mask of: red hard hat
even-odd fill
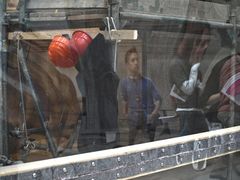
[[[72,35],[72,39],[71,39],[75,44],[77,48],[78,55],[81,56],[85,53],[85,51],[90,44],[91,44],[92,40],[91,36],[84,32],[80,30],[75,31]]]
[[[56,35],[52,40],[52,41],[49,46],[48,50],[48,54],[49,58],[53,64],[57,66],[66,68],[75,66],[78,60],[78,54],[77,50],[75,46],[70,40],[65,37],[60,35]]]

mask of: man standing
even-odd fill
[[[192,22],[188,22],[183,25],[181,34],[182,36],[177,45],[176,55],[170,66],[170,82],[173,88],[172,89],[170,95],[174,96],[176,100],[176,110],[179,117],[180,123],[180,136],[198,133],[209,130],[205,119],[205,118],[201,109],[200,108],[199,99],[198,97],[200,85],[199,70],[200,62],[208,46],[209,42],[210,28],[208,24],[201,24]]]
[[[129,130],[129,143],[130,145],[134,144],[135,139],[137,134],[137,131],[141,129],[143,130],[144,134],[148,135],[149,141],[154,141],[154,137],[156,128],[156,121],[158,117],[158,114],[160,106],[160,96],[154,84],[151,79],[142,76],[139,70],[139,58],[138,53],[135,47],[133,47],[126,52],[125,59],[125,63],[127,68],[128,76],[121,81],[121,92],[123,104],[123,114],[128,118]]]

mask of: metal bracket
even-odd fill
[[[110,40],[114,39],[112,37],[112,36],[111,32],[114,31],[116,31],[117,30],[113,17],[105,17],[104,22],[106,26],[106,29],[104,30],[107,30],[109,35]]]

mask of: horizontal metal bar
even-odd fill
[[[36,30],[60,29],[87,27],[101,27],[101,28],[105,27],[105,25],[103,21],[103,17],[107,16],[107,8],[95,8],[73,9],[69,8],[71,9],[58,9],[56,12],[56,9],[49,9],[45,10],[41,9],[31,10],[26,10],[27,14],[28,12],[28,17],[24,18],[24,25],[26,29],[25,30],[29,30],[27,29]],[[18,12],[8,12],[8,17],[9,27],[11,27],[11,30],[18,29],[19,29],[19,23],[20,13]]]
[[[71,20],[53,21],[26,21],[25,25],[26,27],[26,31],[30,29],[30,30],[37,31],[42,30],[61,29],[81,28],[86,28],[86,27],[90,28],[101,27],[101,28],[105,27],[104,22],[103,24],[102,18],[98,19],[94,19],[86,21],[84,20]],[[13,27],[12,25],[13,31],[14,29],[14,25]],[[9,22],[12,23],[14,24],[14,22]],[[15,29],[17,29],[16,27]]]
[[[102,179],[119,179],[162,171],[186,165],[203,160],[213,158],[240,151],[240,126],[235,127],[206,132],[187,136],[180,137],[142,144],[107,150],[52,159],[28,163],[8,166],[0,168],[0,177],[7,177],[12,178],[17,176],[20,179],[31,179],[34,177],[41,177],[57,179],[72,179],[76,178],[83,179]]]
[[[53,1],[43,0],[40,1],[36,0],[28,0],[27,4],[27,8],[30,9],[38,9],[43,8],[41,9],[56,8],[91,8],[102,7],[106,7],[107,5],[105,0],[90,0],[86,1],[78,0],[70,0],[66,1],[58,0]]]
[[[233,24],[221,22],[211,21],[200,20],[190,17],[179,17],[175,16],[159,15],[146,14],[142,13],[133,12],[123,11],[125,12],[120,12],[120,18],[121,20],[125,19],[129,19],[133,20],[136,19],[140,19],[150,21],[156,20],[164,22],[167,21],[167,22],[171,21],[182,22],[187,21],[194,22],[205,23],[209,23],[212,27],[225,28],[233,28]],[[237,25],[238,28],[240,28],[240,25]]]

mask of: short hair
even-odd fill
[[[125,63],[127,64],[128,63],[128,59],[131,54],[134,53],[138,54],[138,52],[136,48],[137,47],[133,47],[129,49],[128,50],[125,55]]]
[[[199,35],[203,34],[204,29],[208,29],[210,30],[211,28],[209,23],[192,22],[191,22],[186,21],[182,24],[181,33],[186,33],[199,34]]]
[[[209,24],[207,23],[191,22],[187,22],[187,21],[183,23],[182,27],[180,32],[181,32],[182,37],[178,40],[177,45],[177,52],[178,56],[182,57],[183,58],[187,57],[191,51],[188,49],[193,47],[194,40],[200,36],[201,34],[202,36],[205,29],[209,30],[209,36],[210,34],[211,28]],[[181,44],[183,40],[187,40],[186,41],[183,47],[182,44]],[[193,35],[190,35],[191,34]]]

